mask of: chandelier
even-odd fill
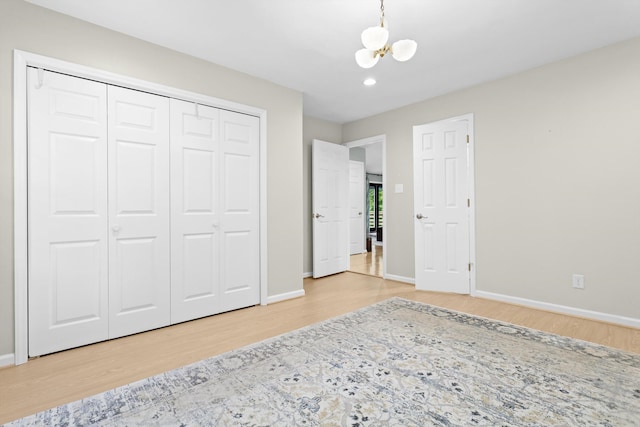
[[[414,40],[408,39],[401,40],[394,42],[390,47],[387,43],[389,36],[388,27],[384,12],[384,0],[380,0],[380,25],[368,28],[362,32],[361,37],[364,48],[359,50],[355,54],[355,58],[358,65],[363,68],[370,68],[377,64],[380,58],[386,54],[391,52],[392,57],[398,61],[403,62],[412,58],[416,52],[417,44]]]

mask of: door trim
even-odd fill
[[[382,134],[375,136],[369,137],[344,143],[342,144],[348,148],[359,147],[363,147],[368,145],[372,145],[380,142],[382,146],[383,180],[383,189],[387,189],[387,165],[386,134]],[[389,233],[386,232],[388,223],[387,218],[387,206],[388,200],[386,196],[388,190],[383,190],[383,216],[385,233],[383,240],[383,267],[382,278],[387,279],[387,253],[388,255],[387,244]],[[366,179],[366,164],[365,166],[365,181]]]
[[[469,197],[470,201],[469,218],[469,239],[470,271],[470,296],[477,296],[476,283],[476,217],[475,172],[475,138],[474,117],[474,113],[469,113],[457,117],[457,119],[466,119],[469,124],[468,163],[469,171],[468,175],[469,181]]]
[[[267,212],[267,110],[146,81],[16,49],[14,50],[13,111],[14,223],[14,364],[19,365],[28,361],[28,263],[27,230],[28,222],[27,195],[27,66],[35,67],[159,95],[251,115],[260,118],[259,132],[260,180],[259,196],[260,214],[260,303],[265,306],[268,302]]]

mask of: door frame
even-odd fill
[[[385,222],[384,230],[388,230],[387,225],[388,223],[387,218],[387,200],[386,193],[387,181],[386,140],[386,134],[383,134],[375,136],[369,137],[344,143],[342,144],[348,148],[361,147],[380,143],[382,147],[382,164],[383,172],[382,176],[383,194],[383,219]],[[387,242],[389,233],[385,232],[383,240],[383,253],[382,257],[383,265],[382,278],[386,280],[387,264]],[[366,181],[366,163],[365,165],[365,183]]]
[[[468,121],[468,134],[469,140],[467,145],[468,167],[468,189],[469,207],[468,211],[469,219],[469,262],[470,266],[469,277],[469,295],[473,296],[477,296],[476,283],[476,218],[475,173],[475,138],[474,113],[466,113],[466,114],[429,122],[416,125],[417,126],[425,126],[443,122]],[[412,218],[414,218],[415,212],[415,208],[412,204],[413,211]],[[414,187],[414,194],[411,196],[415,197],[415,193],[416,189]]]
[[[267,110],[171,87],[61,60],[16,49],[14,53],[13,82],[13,111],[14,223],[13,229],[14,237],[14,364],[19,365],[28,361],[28,251],[27,164],[28,160],[27,139],[27,70],[29,66],[66,74],[154,94],[233,111],[257,117],[260,121],[259,131],[260,181],[259,187],[260,263],[260,304],[266,306],[268,292],[267,219]]]

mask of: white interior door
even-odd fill
[[[364,202],[365,198],[364,169],[364,163],[357,161],[349,161],[349,217],[350,225],[349,229],[350,237],[350,255],[365,253],[365,245]]]
[[[416,289],[463,293],[470,293],[470,277],[469,268],[470,262],[469,193],[469,172],[468,154],[469,122],[465,119],[452,119],[413,127],[414,151],[415,273]]]
[[[317,278],[345,271],[349,268],[349,203],[348,198],[349,178],[349,149],[344,146],[318,140],[313,140],[312,147],[312,193],[313,227],[313,277]]]
[[[178,100],[171,99],[171,191],[172,195],[171,242],[171,323],[177,323],[221,312],[220,293],[219,240],[220,219],[219,206],[219,110],[214,108]]]
[[[169,221],[169,98],[114,86],[108,87],[109,192],[109,283],[110,339],[168,325],[170,321],[170,250]]]
[[[28,68],[29,146],[28,190],[29,324],[29,356],[36,356],[107,339],[108,333],[107,155],[107,89],[105,84]]]
[[[221,311],[226,311],[258,304],[260,300],[260,290],[259,179],[259,121],[257,117],[225,110],[220,110],[220,239]]]

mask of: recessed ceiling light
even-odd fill
[[[363,84],[366,86],[372,86],[376,84],[376,80],[373,78],[368,78],[364,80]]]

